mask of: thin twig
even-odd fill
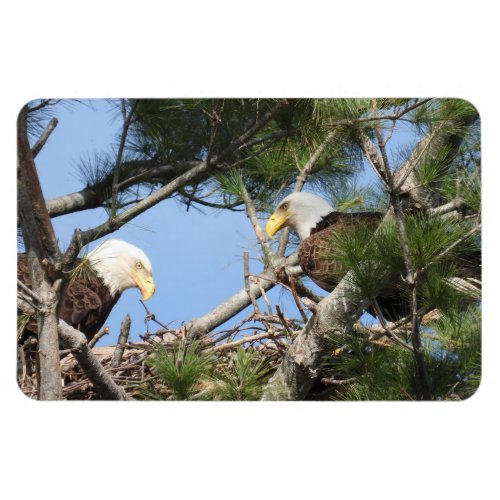
[[[153,321],[154,322],[166,330],[170,333],[173,333],[178,338],[178,334],[174,331],[170,330],[169,326],[164,324],[158,320],[156,318],[155,314],[151,312],[141,299],[138,301],[141,303],[145,310],[147,315],[146,316],[144,321],[147,325],[149,321]]]
[[[95,334],[93,338],[88,342],[90,348],[94,347],[99,340],[103,337],[108,334],[110,330],[108,326],[105,326],[102,330]]]
[[[119,147],[117,153],[113,174],[111,198],[111,217],[115,216],[117,209],[117,203],[120,168],[121,165],[128,132],[133,120],[134,113],[137,102],[137,100],[132,106],[128,114],[126,108],[126,100],[121,98],[121,109],[123,121],[123,124]]]
[[[249,273],[249,252],[245,250],[243,254],[244,260],[244,277],[245,289],[252,303],[254,310],[256,314],[261,314],[261,312],[257,302],[251,289],[249,279],[250,274]]]
[[[298,296],[297,293],[295,286],[294,277],[290,274],[289,279],[289,280],[291,287],[293,297],[300,314],[304,322],[307,322],[308,319],[302,306]]]
[[[261,295],[263,299],[266,303],[268,307],[269,315],[273,314],[272,306],[270,301],[261,283],[259,278],[253,277],[253,281],[259,288]]]
[[[277,333],[265,332],[265,333],[248,336],[237,340],[231,343],[227,343],[218,345],[212,348],[213,351],[218,351],[230,349],[237,347],[244,344],[261,340],[268,338],[275,339],[279,337],[283,337],[285,336],[284,332],[283,334]]]
[[[293,336],[293,333],[289,327],[285,318],[283,314],[279,305],[277,304],[276,303],[276,308],[277,314],[282,324],[287,332],[290,336]]]
[[[130,331],[131,325],[131,319],[129,314],[127,314],[121,323],[119,339],[114,351],[110,365],[112,368],[118,367],[121,363],[122,357],[125,349],[125,345],[128,339]]]
[[[384,317],[377,300],[374,298],[371,302],[373,307],[375,310],[382,326],[385,332],[386,336],[400,345],[413,352],[414,352],[414,348],[402,340],[396,335],[394,334],[392,330],[388,327]]]
[[[53,117],[49,122],[47,126],[42,134],[34,146],[33,145],[32,152],[33,158],[35,158],[44,146],[51,134],[57,126],[58,122],[57,118]]]
[[[258,239],[264,254],[266,258],[266,262],[271,263],[274,261],[274,258],[272,250],[267,240],[264,235],[259,223],[255,206],[246,188],[242,182],[241,191],[241,196],[245,204],[248,218],[250,219],[252,226]]]

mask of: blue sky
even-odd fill
[[[250,272],[259,273],[262,269],[255,234],[244,212],[233,212],[204,209],[204,214],[191,208],[189,212],[175,200],[165,200],[106,238],[120,238],[142,248],[150,258],[157,287],[155,295],[146,304],[163,324],[175,321],[171,326],[175,327],[209,311],[243,287],[243,251],[250,251]],[[121,125],[109,103],[103,100],[91,100],[91,106],[80,104],[58,107],[57,117],[59,122],[49,140],[35,160],[45,198],[49,199],[83,189],[77,167],[82,157],[92,157],[94,153],[111,152]],[[128,312],[132,317],[131,340],[137,341],[145,329],[143,321],[146,313],[139,302],[140,294],[137,289],[126,290],[106,322],[111,332],[100,341],[100,345],[114,344],[118,336],[120,323]],[[66,248],[75,228],[85,229],[103,223],[107,217],[104,209],[96,209],[54,218],[53,223],[62,249]],[[268,293],[274,303],[279,303],[288,316],[299,317],[295,305],[282,290],[275,288]],[[227,324],[233,324],[250,311],[244,311]],[[154,331],[158,327],[152,323],[151,327]],[[88,247],[96,247],[97,241]]]
[[[163,201],[106,238],[120,238],[142,248],[151,260],[157,288],[155,296],[146,304],[161,322],[176,327],[208,312],[243,287],[243,251],[250,251],[250,271],[257,274],[263,269],[258,259],[260,254],[255,234],[244,212],[222,211],[204,208],[202,213],[195,209],[188,210],[173,199]],[[82,158],[92,158],[95,153],[113,153],[121,127],[121,120],[110,103],[104,100],[96,99],[57,107],[58,125],[45,146],[37,157],[36,162],[45,198],[49,199],[84,188],[78,169]],[[99,346],[113,344],[117,341],[121,321],[128,312],[132,316],[131,339],[136,342],[145,331],[144,318],[145,312],[139,301],[141,295],[136,288],[124,293],[106,322],[110,329],[110,334],[101,339]],[[70,214],[52,219],[62,250],[68,246],[75,228],[86,229],[102,223],[107,219],[106,212],[102,208]],[[268,294],[274,304],[278,303],[287,317],[299,317],[296,307],[288,292],[276,286]],[[396,132],[388,145],[390,155],[402,142],[414,142],[413,133],[403,128]],[[361,177],[361,184],[377,181],[375,175],[368,166]],[[237,322],[249,313],[247,309],[220,327],[219,331]],[[325,293],[308,280],[308,284],[317,294]],[[370,315],[363,315],[364,322],[372,322]],[[98,244],[99,240],[88,247],[92,249]],[[262,309],[267,310],[261,298]],[[158,328],[151,324],[152,331]]]

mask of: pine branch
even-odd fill
[[[109,219],[104,223],[96,227],[83,232],[81,231],[76,231],[68,248],[64,256],[64,263],[66,266],[73,262],[81,248],[91,242],[115,231],[145,211],[172,195],[180,189],[209,171],[220,161],[235,150],[242,143],[265,126],[282,107],[286,105],[286,100],[281,100],[273,109],[264,115],[251,126],[239,137],[231,142],[217,158],[213,157],[210,164],[205,161],[201,162],[183,174],[177,177],[167,184],[130,208],[122,212],[118,215]]]
[[[277,370],[264,390],[263,399],[302,399],[306,397],[314,381],[319,376],[324,347],[324,340],[327,334],[343,337],[348,333],[361,311],[366,307],[366,302],[360,299],[353,300],[352,297],[361,296],[355,285],[352,272],[348,272],[333,291],[318,304],[315,314],[311,317],[303,330],[297,337],[287,351]],[[366,143],[365,153],[368,159],[377,166],[376,171],[384,175],[383,159],[371,142],[365,141],[363,135],[361,144]],[[409,167],[413,170],[407,178],[404,188],[412,189],[416,184],[414,177],[418,170],[418,164],[414,169],[410,162],[406,162],[395,174],[397,183],[398,176],[403,176]],[[457,149],[462,138],[457,134],[447,135],[447,140]],[[417,144],[413,154],[417,154],[430,138],[426,136],[421,143]],[[389,210],[381,224],[385,224],[389,219],[394,217],[393,211]],[[467,119],[473,123],[477,118],[477,114]]]

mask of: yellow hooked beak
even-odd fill
[[[269,219],[267,223],[265,228],[267,235],[271,238],[281,229],[283,228],[290,215],[288,212],[283,212],[279,213],[275,212]]]
[[[146,301],[154,295],[155,291],[155,284],[152,276],[147,276],[138,273],[135,277],[135,281],[137,286],[140,290],[142,295],[142,300]]]

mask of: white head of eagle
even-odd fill
[[[276,232],[285,227],[289,227],[297,232],[301,240],[303,240],[310,236],[311,230],[327,215],[334,210],[323,198],[313,194],[304,192],[297,192],[289,195],[283,199],[269,219],[266,225],[266,231],[269,237],[273,237]]]
[[[120,294],[126,289],[136,287],[141,290],[143,300],[147,300],[152,297],[155,291],[155,284],[152,275],[152,266],[146,254],[140,249],[131,244],[121,240],[110,239],[103,242],[91,252],[87,256],[89,262],[96,273],[102,280],[112,295]]]

